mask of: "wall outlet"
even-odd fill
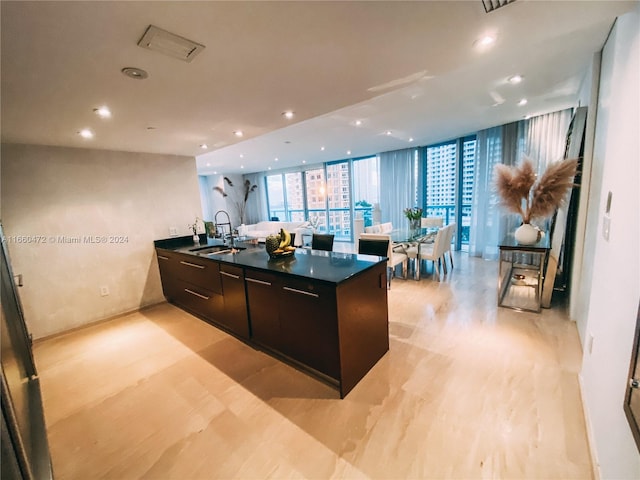
[[[169,227],[169,232],[170,236],[177,236],[177,228],[175,227]]]
[[[101,286],[100,289],[100,295],[103,296],[108,296],[109,294],[109,290],[108,286]]]

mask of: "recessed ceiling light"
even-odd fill
[[[145,71],[141,69],[134,67],[126,67],[120,70],[125,75],[130,78],[137,79],[139,80],[148,78],[148,73]]]
[[[94,133],[90,129],[87,128],[80,130],[78,133],[81,137],[86,139],[90,139],[94,137]]]
[[[211,165],[208,161],[206,164],[207,167],[210,167]]]
[[[518,74],[517,74],[508,78],[507,81],[512,84],[518,84],[522,82],[524,77]]]
[[[521,99],[518,103],[518,106],[523,106],[527,104],[528,102],[526,98]]]
[[[481,37],[474,42],[474,45],[478,47],[487,47],[495,43],[496,39],[495,36],[487,34]]]
[[[271,170],[271,166],[268,166],[268,170]]]
[[[386,130],[386,135],[390,136],[392,133],[389,129],[387,132]]]
[[[326,150],[325,149],[325,147],[323,146],[319,149],[322,151]]]
[[[415,141],[414,140],[413,136],[412,138],[411,136],[408,141],[411,142]]]
[[[242,169],[244,169],[244,166],[242,165],[239,167]]]
[[[274,161],[277,162],[279,161],[278,157],[275,157]]]
[[[244,158],[244,155],[242,154],[239,155],[240,158]]]
[[[217,174],[217,171],[214,171],[213,174]]]
[[[347,150],[346,154],[347,152],[347,155],[349,155],[351,154],[351,150]]]
[[[237,137],[242,137],[244,134],[242,130],[237,130],[232,133]]]
[[[294,112],[292,111],[286,111],[282,113],[283,116],[288,119],[292,119],[294,115]]]
[[[110,110],[107,106],[100,106],[102,107],[94,108],[93,110],[95,114],[102,118],[109,118],[113,115],[112,114]]]
[[[355,123],[356,126],[360,126],[362,125],[362,121],[360,120],[356,120]]]

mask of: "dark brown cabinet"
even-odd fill
[[[283,276],[247,269],[246,274],[247,301],[251,328],[251,340],[317,371],[333,379],[338,379],[340,375],[336,315],[335,286],[327,285],[314,280],[294,279]]]
[[[218,263],[199,258],[189,255],[158,249],[157,256],[164,294],[167,299],[208,320],[214,321],[223,315],[224,307],[222,288]]]
[[[245,276],[248,310],[251,327],[251,339],[261,345],[277,351],[281,350],[282,335],[280,325],[280,308],[279,293],[281,287],[279,277],[273,274],[246,269]]]
[[[337,324],[335,320],[337,316],[335,297],[335,289],[324,285],[320,282],[309,280],[300,280],[286,278],[282,283],[280,294],[280,304],[284,306],[280,314],[280,322],[282,338],[281,348],[283,353],[318,371],[335,379],[340,379]]]
[[[245,286],[244,273],[243,268],[225,264],[220,264],[220,275],[222,282],[222,287],[224,303],[224,310],[219,322],[224,326],[240,337],[247,339],[250,337]]]
[[[164,293],[167,299],[213,324],[334,386],[343,398],[389,349],[386,276],[386,261],[374,263],[357,259],[356,255],[341,254],[316,255],[311,251],[300,251],[294,258],[281,262],[270,262],[258,247],[226,257],[209,258],[156,246]],[[171,246],[173,240],[157,242]]]

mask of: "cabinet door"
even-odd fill
[[[174,301],[185,309],[202,317],[210,321],[214,321],[222,316],[224,305],[223,297],[215,292],[179,279],[175,279],[174,283],[176,290]]]
[[[282,283],[281,296],[280,322],[282,334],[282,352],[294,359],[299,361],[335,379],[339,379],[339,351],[335,292],[335,288],[321,283],[306,280],[284,279]]]
[[[177,277],[177,267],[178,261],[176,256],[169,252],[159,249],[156,250],[163,292],[165,297],[170,301],[175,299],[179,292],[179,288],[176,283]]]
[[[219,263],[211,260],[191,255],[179,254],[175,254],[177,260],[176,271],[176,275],[181,279],[190,283],[207,289],[222,295],[222,291],[219,272]]]
[[[265,346],[277,350],[281,349],[280,313],[279,308],[280,283],[277,275],[252,270],[246,270],[245,277],[249,318],[251,329],[251,336],[252,340]]]
[[[228,328],[234,333],[244,338],[248,339],[250,338],[244,278],[244,273],[242,268],[224,264],[220,264],[220,275],[224,299],[224,309],[222,317],[220,319],[220,323]]]

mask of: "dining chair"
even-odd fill
[[[407,279],[407,269],[408,257],[401,246],[394,246],[390,234],[383,234],[361,233],[359,240],[359,253],[367,253],[360,250],[360,246],[363,245],[363,241],[386,241],[387,245],[386,254],[377,256],[387,256],[387,286],[390,290],[391,284],[391,279],[394,275],[395,268],[399,265],[402,264],[403,279]]]
[[[418,259],[418,263],[416,277],[419,281],[420,275],[420,264],[422,260],[433,261],[433,266],[434,276],[437,275],[440,279],[439,265],[442,260],[445,275],[446,273],[446,265],[444,257],[445,251],[446,238],[448,234],[446,227],[438,230],[433,243],[423,243],[419,244]]]
[[[358,245],[358,253],[361,254],[373,255],[383,257],[387,257],[388,253],[388,247],[389,243],[388,240],[376,239],[360,238]]]
[[[452,270],[454,266],[452,254],[451,245],[455,234],[456,224],[455,222],[446,226],[447,232],[444,249],[445,254],[448,252]],[[444,262],[446,257],[443,254],[443,260]],[[446,272],[446,262],[445,264],[445,274]]]
[[[442,217],[422,217],[421,220],[421,228],[439,228],[443,227],[444,223],[444,218]]]
[[[332,251],[333,249],[334,238],[334,234],[320,234],[314,233],[312,236],[312,241],[311,248],[317,250]]]

